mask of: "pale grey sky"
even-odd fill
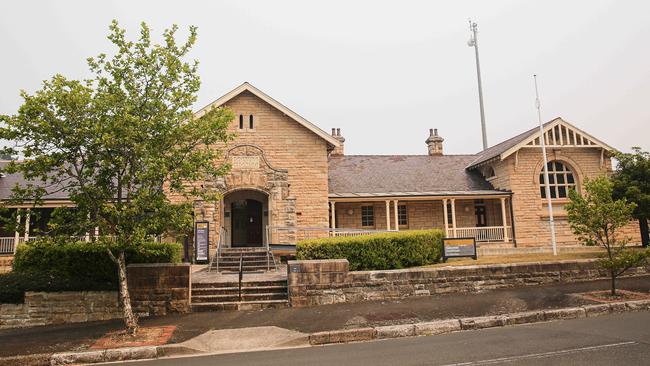
[[[189,25],[199,26],[199,40],[191,56],[201,61],[202,86],[196,108],[207,104],[246,80],[328,132],[331,127],[341,127],[349,154],[425,154],[428,129],[436,127],[445,139],[445,153],[475,153],[481,149],[480,127],[473,48],[467,47],[469,17],[478,22],[489,146],[535,126],[533,74],[538,73],[544,121],[560,116],[617,148],[625,150],[638,145],[649,151],[648,130],[650,113],[650,2],[642,1],[319,1],[13,1],[0,3],[0,114],[14,113],[20,103],[19,90],[35,91],[43,80],[58,72],[74,79],[88,76],[85,58],[112,49],[105,37],[110,20],[115,18],[136,38],[140,21],[146,21],[157,35],[175,22],[185,31]]]

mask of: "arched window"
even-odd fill
[[[249,129],[254,129],[254,118],[252,114],[250,115],[249,116]]]
[[[244,118],[242,114],[240,114],[239,117],[239,129],[244,129]]]
[[[573,172],[564,164],[558,161],[552,161],[547,164],[549,180],[550,196],[552,199],[563,198],[567,198],[569,189],[575,189],[576,184]],[[540,173],[540,193],[542,198],[546,198],[544,173],[543,169]]]

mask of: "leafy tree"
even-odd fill
[[[648,253],[634,250],[627,247],[627,238],[622,238],[618,230],[629,224],[636,205],[628,202],[624,199],[616,200],[612,197],[613,189],[613,183],[605,176],[590,180],[586,180],[584,187],[586,193],[585,197],[572,188],[569,193],[570,203],[566,205],[570,226],[578,238],[587,245],[603,247],[606,251],[605,256],[599,260],[600,265],[609,272],[611,280],[611,295],[616,296],[616,279],[629,269],[638,265],[646,260]]]
[[[164,31],[162,44],[152,44],[148,26],[142,22],[138,41],[129,41],[116,21],[112,21],[108,38],[117,49],[111,57],[105,54],[87,60],[93,77],[84,81],[71,80],[57,74],[32,95],[21,91],[23,102],[16,115],[1,117],[0,138],[16,142],[3,153],[14,155],[21,153],[25,161],[10,163],[4,170],[8,172],[18,172],[31,181],[28,186],[13,188],[12,199],[17,202],[34,201],[37,205],[48,192],[65,191],[76,206],[75,210],[61,210],[66,220],[55,220],[57,231],[65,224],[77,232],[92,232],[96,226],[103,235],[113,236],[115,244],[109,247],[107,255],[116,263],[126,326],[129,333],[136,334],[138,325],[130,304],[125,261],[125,249],[140,246],[149,235],[188,230],[191,225],[191,204],[174,204],[173,200],[189,202],[190,198],[215,199],[216,194],[209,184],[201,185],[190,182],[212,182],[227,171],[228,165],[215,164],[222,152],[214,146],[231,139],[226,127],[234,117],[231,111],[223,108],[215,108],[195,119],[191,109],[200,86],[196,62],[183,61],[196,41],[196,27],[190,27],[188,39],[182,44],[176,44],[177,25]]]
[[[633,153],[619,153],[615,155],[618,162],[617,168],[612,177],[614,185],[614,198],[624,198],[628,201],[637,204],[633,213],[634,217],[639,221],[642,243],[644,247],[648,247],[650,240],[648,221],[650,217],[650,153],[643,151],[638,147],[633,147]]]

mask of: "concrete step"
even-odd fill
[[[234,281],[230,281],[226,282],[210,282],[192,283],[192,290],[197,289],[215,289],[233,287],[238,287],[238,282]],[[274,286],[280,286],[287,287],[287,280],[269,280],[267,281],[246,281],[242,282],[242,287],[249,287]]]
[[[266,265],[267,263],[267,258],[266,257],[262,258],[257,258],[245,260],[241,261],[243,265],[262,265],[262,264]],[[238,266],[239,264],[239,259],[235,260],[221,259],[219,259],[218,264],[219,262],[219,266],[226,265],[234,266]],[[268,262],[269,264],[273,264],[273,260],[269,258]],[[213,262],[213,267],[217,264]]]
[[[192,303],[213,303],[236,302],[240,299],[237,293],[235,294],[209,295],[196,295],[192,294]],[[258,293],[250,294],[242,293],[242,301],[254,302],[273,300],[287,300],[288,296],[286,292],[278,292],[276,293]]]
[[[208,302],[206,303],[192,303],[192,310],[195,312],[214,311],[231,310],[256,310],[274,308],[283,308],[288,307],[288,300],[267,300],[265,301],[244,301],[240,302],[236,301],[229,302],[213,303]]]
[[[192,295],[210,295],[233,294],[238,294],[239,289],[236,285],[231,287],[213,288],[192,288]],[[249,286],[243,286],[242,289],[243,292],[248,294],[261,293],[267,293],[286,292],[287,288],[286,283],[285,285],[269,286],[257,286],[253,287]]]
[[[262,272],[275,269],[274,265],[268,266],[265,264],[263,265],[253,265],[243,266],[242,268],[244,272]],[[238,273],[239,271],[239,266],[233,267],[235,266],[220,266],[219,271],[223,272],[227,272]],[[211,267],[215,270],[216,270],[216,267]]]

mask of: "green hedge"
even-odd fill
[[[110,258],[107,252],[109,246],[117,253],[120,249],[116,244],[108,242],[72,242],[61,239],[45,238],[18,245],[13,263],[13,273],[0,275],[0,302],[16,301],[16,293],[20,293],[18,302],[22,302],[22,298],[25,291],[39,291],[43,290],[56,291],[97,290],[117,289],[117,268],[115,264]],[[136,246],[124,247],[127,263],[177,263],[181,261],[182,245],[175,243],[144,242]]]
[[[57,273],[42,271],[37,272],[31,271],[25,271],[21,272],[12,272],[0,274],[0,303],[24,303],[24,295],[26,291],[87,291],[96,291],[117,290],[117,284],[111,281],[98,282],[94,279],[86,277],[69,277]]]
[[[297,243],[296,256],[298,260],[321,259],[347,259],[350,264],[350,270],[372,270],[405,268],[430,264],[440,261],[442,250],[442,240],[445,235],[443,231],[435,229],[375,234],[351,237],[337,237],[305,240]]]

